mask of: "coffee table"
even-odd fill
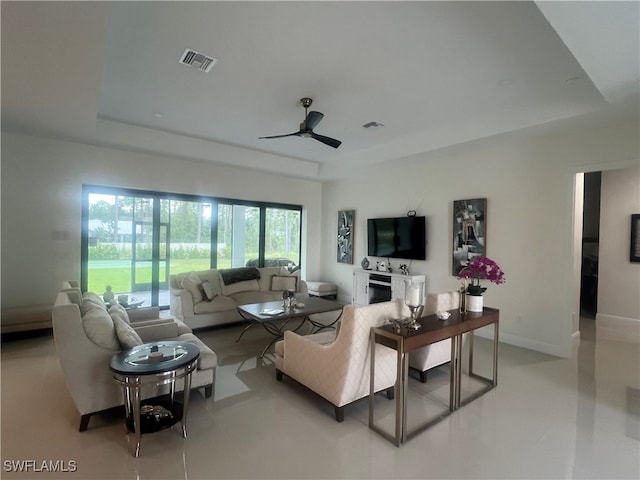
[[[343,303],[316,297],[310,297],[299,300],[293,308],[284,308],[282,300],[242,305],[237,307],[239,314],[246,320],[250,322],[243,330],[235,342],[239,342],[245,332],[254,326],[259,324],[274,337],[263,350],[259,357],[263,357],[276,341],[282,339],[286,328],[291,322],[298,322],[292,330],[296,332],[307,323],[311,325],[310,333],[316,333],[325,329],[335,329],[336,324],[342,316]],[[329,324],[320,323],[310,318],[311,314],[339,311],[338,316]]]

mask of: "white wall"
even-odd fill
[[[502,341],[556,355],[570,356],[571,337],[577,327],[577,277],[574,272],[574,185],[577,172],[603,169],[621,165],[628,166],[639,159],[637,121],[598,128],[565,129],[539,135],[532,139],[504,141],[501,146],[488,146],[483,142],[469,146],[466,151],[435,156],[419,155],[397,162],[396,166],[373,168],[355,178],[323,183],[323,206],[322,213],[324,238],[336,238],[337,210],[355,209],[354,265],[338,264],[335,258],[335,241],[323,244],[324,278],[338,283],[340,298],[348,301],[351,297],[352,270],[366,254],[366,218],[381,216],[402,216],[411,208],[428,218],[427,261],[413,261],[411,272],[427,274],[427,291],[440,291],[459,288],[460,283],[451,273],[452,202],[459,199],[487,197],[488,201],[487,234],[487,255],[497,261],[506,273],[507,283],[501,286],[489,285],[484,304],[501,308],[500,337]]]
[[[424,154],[395,162],[393,166],[371,167],[343,180],[320,183],[208,164],[6,133],[2,134],[2,306],[50,304],[61,280],[80,277],[80,223],[81,185],[85,183],[299,204],[304,206],[303,258],[305,262],[305,278],[328,280],[339,284],[341,300],[351,301],[352,271],[366,254],[366,218],[404,214],[411,208],[428,217],[428,260],[412,262],[412,272],[426,274],[428,291],[440,291],[459,287],[459,281],[450,274],[452,201],[458,199],[484,197],[488,198],[487,253],[506,270],[507,284],[488,288],[485,304],[501,308],[501,341],[553,354],[568,356],[577,323],[574,264],[574,195],[576,172],[632,167],[638,165],[638,120],[580,128],[564,128],[529,139],[500,139],[497,147],[484,141],[432,155]],[[337,211],[344,209],[355,209],[354,266],[336,263]]]
[[[625,337],[630,332],[637,341],[640,330],[640,263],[629,262],[630,246],[630,214],[640,212],[640,164],[633,168],[603,172],[601,185],[600,228],[598,286],[598,311],[596,317],[596,324],[598,329],[629,326],[631,330],[626,332],[620,331],[620,336]]]
[[[192,161],[90,146],[2,132],[2,307],[51,305],[61,281],[80,278],[80,241],[82,184],[105,185],[159,191],[194,194],[303,205],[303,276],[317,276],[320,269],[320,258],[306,253],[319,251],[321,243],[320,227],[321,183]]]

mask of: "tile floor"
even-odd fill
[[[191,396],[188,439],[181,438],[176,428],[143,437],[140,459],[133,459],[120,415],[115,413],[93,417],[87,432],[77,432],[79,417],[67,393],[51,335],[5,341],[2,345],[2,412],[1,433],[2,478],[208,479],[411,478],[625,478],[640,479],[640,352],[638,344],[597,338],[592,320],[583,320],[582,338],[572,359],[562,359],[503,344],[499,352],[499,386],[398,448],[368,428],[368,401],[361,401],[347,409],[344,423],[334,422],[332,407],[291,381],[276,382],[271,358],[255,358],[269,337],[257,328],[250,330],[238,344],[234,342],[240,326],[197,332],[219,355],[215,397],[209,400],[198,394]],[[446,402],[448,373],[446,366],[432,372],[426,386],[414,380],[409,406],[411,423],[420,414],[431,415]],[[76,472],[11,471],[19,460],[33,460],[41,471],[43,462],[58,463],[58,470],[76,468]],[[490,368],[491,341],[476,340],[477,370]],[[394,404],[382,396],[376,402],[376,411],[383,415],[391,412]]]

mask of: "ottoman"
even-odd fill
[[[335,300],[337,297],[337,286],[333,283],[318,281],[306,281],[309,295],[319,297],[333,297]]]

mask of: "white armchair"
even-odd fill
[[[333,404],[337,422],[344,420],[344,406],[369,395],[370,381],[370,328],[386,324],[393,317],[409,316],[409,310],[399,298],[392,301],[360,307],[345,305],[337,333],[329,332],[306,336],[302,336],[290,331],[285,331],[283,340],[277,342],[275,347],[277,380],[282,381],[284,374],[300,383]],[[389,398],[393,398],[396,375],[397,354],[395,350],[379,345],[376,348],[375,391],[379,392],[385,390]]]
[[[411,352],[409,358],[409,366],[419,372],[420,381],[424,383],[427,381],[427,371],[451,361],[451,340],[447,339],[421,348]],[[450,310],[459,308],[459,292],[455,291],[440,293],[433,293],[427,294],[426,304],[423,313],[424,316],[431,315],[441,310]]]
[[[69,392],[76,407],[81,416],[79,430],[83,431],[87,429],[91,416],[95,413],[124,404],[122,389],[117,385],[109,368],[110,359],[122,348],[111,317],[103,306],[86,312],[87,300],[76,286],[65,282],[55,301],[52,311],[54,341]],[[128,312],[131,327],[143,342],[166,340],[185,341],[196,345],[201,349],[197,370],[193,373],[191,385],[193,389],[204,388],[206,397],[212,397],[217,363],[216,354],[191,333],[191,329],[182,323],[172,318],[160,319],[158,307],[135,309]],[[149,388],[143,392],[143,399],[166,393],[166,387]],[[183,380],[178,380],[176,390],[183,390]]]

